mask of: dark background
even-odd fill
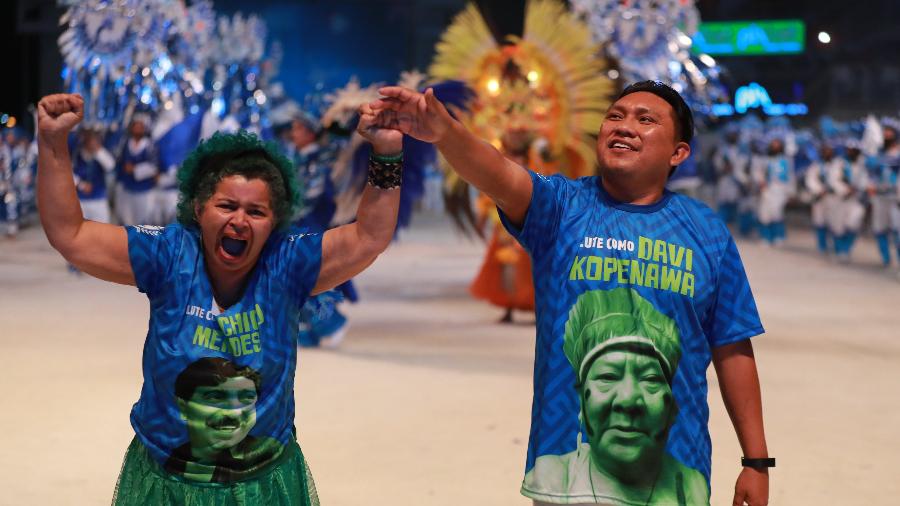
[[[779,56],[721,57],[716,59],[727,68],[726,83],[735,87],[755,81],[766,87],[775,102],[807,102],[811,118],[826,112],[840,118],[856,117],[869,112],[897,115],[900,105],[900,2],[894,0],[860,0],[850,3],[833,0],[698,0],[703,21],[771,19],[803,19],[806,24],[806,51],[801,55]],[[363,84],[394,81],[403,69],[427,70],[437,39],[466,2],[459,0],[214,0],[214,8],[219,14],[254,13],[264,18],[269,30],[269,41],[280,40],[285,51],[280,78],[289,93],[298,99],[318,86],[326,91],[345,84],[355,74]],[[61,88],[61,59],[55,42],[62,29],[57,22],[62,11],[53,0],[0,0],[0,45],[4,79],[0,80],[0,111],[22,116],[27,104]],[[524,15],[524,0],[480,0],[478,4],[495,34],[520,33]],[[820,44],[816,36],[821,29],[831,33],[832,44]]]

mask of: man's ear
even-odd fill
[[[691,149],[689,144],[685,142],[681,141],[676,144],[675,149],[670,159],[669,166],[678,166],[689,157],[691,153]]]
[[[199,203],[195,199],[193,202],[194,217],[198,224],[199,224],[201,211],[201,207]]]

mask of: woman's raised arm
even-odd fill
[[[124,227],[84,220],[75,187],[67,139],[70,132],[84,117],[84,102],[81,96],[70,94],[55,94],[43,98],[38,105],[38,177],[37,186],[38,208],[42,225],[50,243],[69,262],[80,270],[97,278],[118,283],[134,285],[135,281],[129,258],[127,233]]]

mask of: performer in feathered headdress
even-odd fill
[[[471,98],[455,111],[463,124],[519,163],[544,173],[562,172],[573,177],[593,174],[595,162],[592,136],[599,127],[614,86],[603,72],[606,63],[597,57],[598,47],[593,43],[587,26],[566,10],[564,4],[551,0],[528,1],[522,37],[510,36],[498,44],[475,5],[471,4],[456,17],[439,42],[429,73],[433,80],[460,80],[472,93]],[[471,288],[473,294],[505,309],[502,322],[512,321],[512,309],[532,310],[535,306],[529,257],[500,225],[493,203],[486,197],[481,197],[476,206],[478,210],[477,227],[490,223],[491,237],[483,265]],[[446,187],[451,200],[447,209],[458,214],[468,211],[468,205],[455,205],[453,196],[461,197],[464,204],[468,195],[467,185],[448,170]],[[437,96],[445,101],[440,90],[435,90]]]

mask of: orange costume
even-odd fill
[[[509,233],[502,227],[493,202],[483,194],[476,203],[480,217],[489,217],[493,231],[492,236],[480,271],[470,286],[470,292],[474,297],[485,300],[496,306],[521,310],[534,310],[534,289],[529,255]]]
[[[475,4],[470,4],[454,19],[437,44],[435,57],[428,71],[432,81],[460,80],[474,93],[463,110],[454,108],[453,112],[473,132],[518,162],[544,174],[561,172],[570,177],[592,175],[595,163],[594,140],[615,87],[605,72],[607,63],[592,40],[589,27],[558,0],[528,0],[522,37],[510,35],[498,43]],[[501,226],[493,201],[482,195],[476,204],[480,232],[489,221],[493,231],[484,262],[470,289],[473,296],[508,309],[503,321],[511,321],[511,309],[534,310],[534,292],[530,259],[527,253]],[[467,184],[446,168],[445,194],[461,198],[467,205],[454,207],[469,211],[465,216],[471,220]]]

